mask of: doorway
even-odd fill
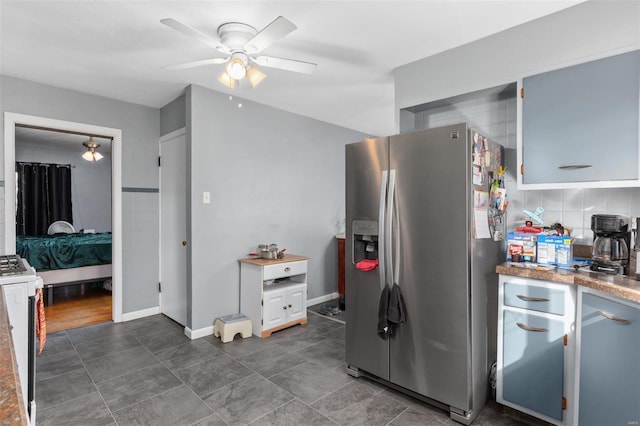
[[[16,127],[25,127],[37,129],[48,129],[71,134],[92,135],[111,139],[111,212],[112,240],[111,249],[112,256],[111,267],[112,303],[111,309],[113,322],[122,322],[122,213],[121,180],[121,153],[122,133],[120,129],[109,128],[80,123],[6,112],[4,116],[4,167],[5,195],[4,199],[5,217],[5,228],[4,249],[7,254],[14,254],[16,250],[16,158],[15,151]]]

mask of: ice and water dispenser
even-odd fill
[[[357,265],[364,261],[378,261],[378,221],[362,220],[354,220],[352,223],[352,235],[353,245],[352,262]]]

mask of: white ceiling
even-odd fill
[[[474,0],[460,1],[456,0],[284,1],[117,1],[55,1],[0,0],[0,73],[11,76],[154,107],[161,107],[176,98],[188,84],[194,84],[373,135],[387,135],[395,132],[393,70],[400,66],[438,53],[574,5],[581,0]],[[217,81],[223,65],[213,65],[187,70],[166,70],[162,66],[220,56],[213,48],[181,34],[160,23],[160,19],[172,17],[215,37],[218,26],[228,21],[240,21],[261,29],[280,15],[294,22],[299,28],[265,50],[263,54],[318,63],[315,74],[305,75],[262,67],[268,77],[255,89],[244,87],[231,91]]]

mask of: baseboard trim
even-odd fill
[[[334,292],[326,295],[307,300],[307,306],[311,306],[331,300],[335,299],[339,297],[339,293],[338,292]]]
[[[142,318],[153,315],[160,314],[160,306],[155,306],[157,307],[149,308],[137,311],[125,313],[122,314],[122,321],[124,322]]]
[[[193,330],[187,327],[185,327],[184,332],[184,334],[192,340],[211,335],[215,334],[214,333],[214,328],[213,326],[210,326],[202,328],[194,330]]]

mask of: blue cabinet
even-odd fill
[[[519,121],[518,162],[522,165],[519,177],[519,187],[525,189],[543,189],[547,188],[640,186],[639,156],[640,64],[640,51],[633,51],[523,78],[521,85],[521,95],[518,99]],[[603,151],[620,154],[615,156],[603,155]]]
[[[504,327],[503,332],[504,345],[503,349],[502,388],[502,395],[503,399],[562,422],[563,407],[564,323],[563,318],[554,318],[528,313],[505,310],[503,314]]]
[[[575,288],[569,285],[533,279],[500,275],[499,284],[498,350],[497,369],[497,387],[496,398],[498,402],[557,425],[574,425],[574,407],[566,402],[574,399],[574,371],[575,341],[573,332],[575,323]]]
[[[624,426],[640,424],[640,305],[616,299],[594,291],[580,289],[579,294],[580,309],[578,313],[579,369],[579,410],[578,421],[580,426],[620,425]]]

